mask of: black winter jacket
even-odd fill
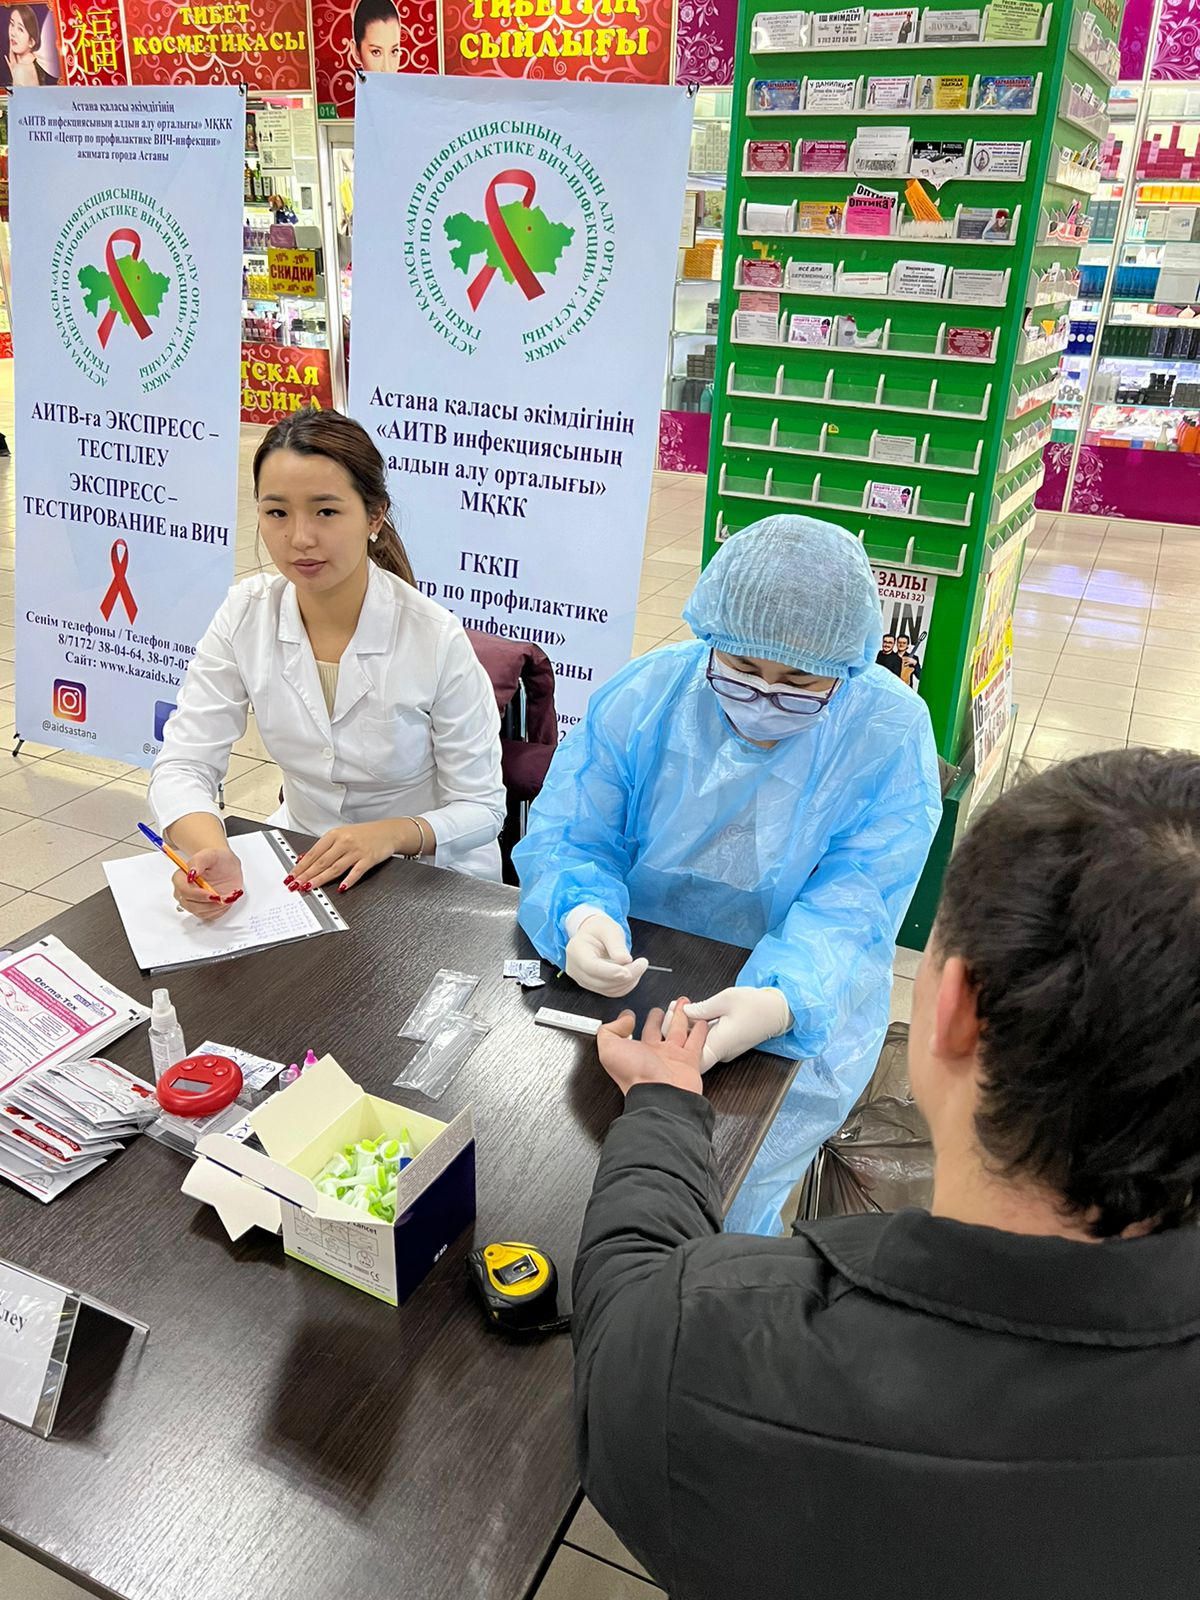
[[[605,1144],[575,1267],[576,1407],[581,1478],[596,1507],[673,1600],[787,1600],[1196,1600],[1200,1593],[1200,1231],[1189,1228],[1133,1241],[1090,1244],[1009,1234],[915,1212],[825,1220],[782,1240],[723,1234],[711,1149],[712,1111],[702,1097],[660,1084],[635,1087]]]

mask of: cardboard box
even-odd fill
[[[212,1134],[198,1142],[196,1162],[182,1185],[184,1193],[214,1206],[232,1239],[240,1238],[252,1225],[282,1232],[285,1253],[395,1306],[405,1301],[475,1214],[475,1149],[472,1113],[469,1108],[447,1124],[367,1093],[328,1055],[247,1118],[266,1155],[225,1134]],[[330,1157],[364,1138],[399,1137],[407,1129],[415,1157],[398,1177],[395,1224],[378,1221],[316,1191],[313,1180]]]

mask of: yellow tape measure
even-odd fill
[[[515,1332],[556,1332],[567,1328],[570,1319],[557,1317],[557,1271],[551,1259],[535,1247],[523,1242],[494,1242],[469,1254],[467,1261],[468,1273],[483,1303],[486,1317],[496,1327]]]

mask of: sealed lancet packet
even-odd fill
[[[395,1086],[413,1089],[435,1099],[445,1092],[476,1047],[490,1030],[491,1025],[478,1018],[462,1013],[452,1013],[445,1016],[408,1065],[394,1081]]]
[[[421,998],[399,1031],[399,1037],[424,1043],[432,1038],[440,1026],[450,1015],[462,1012],[479,984],[479,977],[448,969],[440,969],[434,976]]]

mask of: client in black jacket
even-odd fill
[[[954,854],[931,944],[916,981],[910,1043],[910,1086],[931,1127],[937,1167],[932,1209],[800,1224],[791,1240],[725,1235],[710,1145],[714,1117],[701,1092],[702,1023],[689,1029],[680,1004],[665,1043],[657,1014],[638,1043],[628,1014],[598,1036],[603,1065],[629,1098],[605,1145],[575,1269],[576,1402],[581,1479],[600,1512],[674,1600],[947,1600],[1196,1599],[1200,1458],[1200,758],[1130,749],[1062,764],[1006,794],[983,813]]]

